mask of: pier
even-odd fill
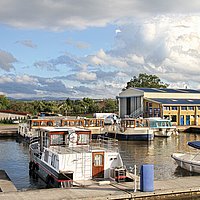
[[[0,192],[16,192],[17,190],[16,188],[10,179],[7,174],[4,170],[0,170]]]
[[[0,137],[16,137],[18,133],[18,125],[1,125],[0,128]]]
[[[123,182],[119,183],[113,182],[114,183],[104,185],[93,182],[89,182],[85,187],[76,187],[61,189],[60,188],[48,189],[33,190],[12,192],[0,192],[0,199],[11,200],[13,199],[18,200],[32,200],[36,199],[45,200],[58,200],[63,199],[67,200],[74,199],[92,199],[96,200],[101,199],[133,199],[142,200],[149,199],[147,200],[160,199],[188,199],[200,197],[200,187],[199,183],[200,177],[198,176],[194,176],[190,177],[183,177],[174,179],[158,181],[154,181],[154,192],[139,192],[139,184],[137,185],[138,189],[135,193],[134,190],[134,182]]]

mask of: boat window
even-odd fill
[[[99,154],[97,154],[96,156],[95,154],[94,161],[94,166],[102,166],[103,164],[103,155]]]
[[[41,126],[46,126],[46,122],[42,121],[41,124]]]
[[[64,136],[60,134],[52,134],[51,137],[51,145],[60,145],[64,144]]]
[[[48,162],[49,152],[50,151],[45,150],[44,161],[47,162]]]
[[[33,126],[39,126],[39,122],[35,121],[33,122]]]
[[[78,144],[88,144],[89,142],[89,134],[79,134],[78,137]]]
[[[47,124],[47,126],[53,126],[53,125],[52,121],[48,121]]]

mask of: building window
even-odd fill
[[[194,106],[190,106],[189,105],[188,110],[194,110]]]
[[[172,106],[172,110],[178,110],[177,107],[178,106]]]
[[[181,106],[181,110],[187,110],[187,107],[185,106]]]
[[[198,106],[198,110],[200,110],[200,106]]]
[[[163,109],[166,110],[170,110],[170,107],[168,106],[164,106]]]
[[[171,122],[177,122],[177,116],[176,115],[172,115],[171,118]]]

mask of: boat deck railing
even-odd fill
[[[100,151],[115,152],[119,152],[118,145],[118,140],[106,137],[99,137],[95,140],[92,140],[88,143],[90,144],[80,145],[74,145],[70,146],[66,144],[63,143],[63,145],[53,145],[49,147],[49,149],[60,154],[78,153],[89,152],[97,150]],[[34,142],[30,145],[32,149],[36,152],[37,150],[40,151],[40,147],[39,143],[37,139],[35,139],[35,142]],[[46,148],[45,146],[44,149]],[[39,153],[38,151],[37,153]]]

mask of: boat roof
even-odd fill
[[[44,127],[39,129],[41,129],[41,130],[50,132],[54,131],[52,132],[68,131],[70,130],[79,131],[89,131],[89,129],[74,127]]]
[[[188,142],[188,145],[197,149],[200,149],[200,141],[195,141],[191,142]]]

